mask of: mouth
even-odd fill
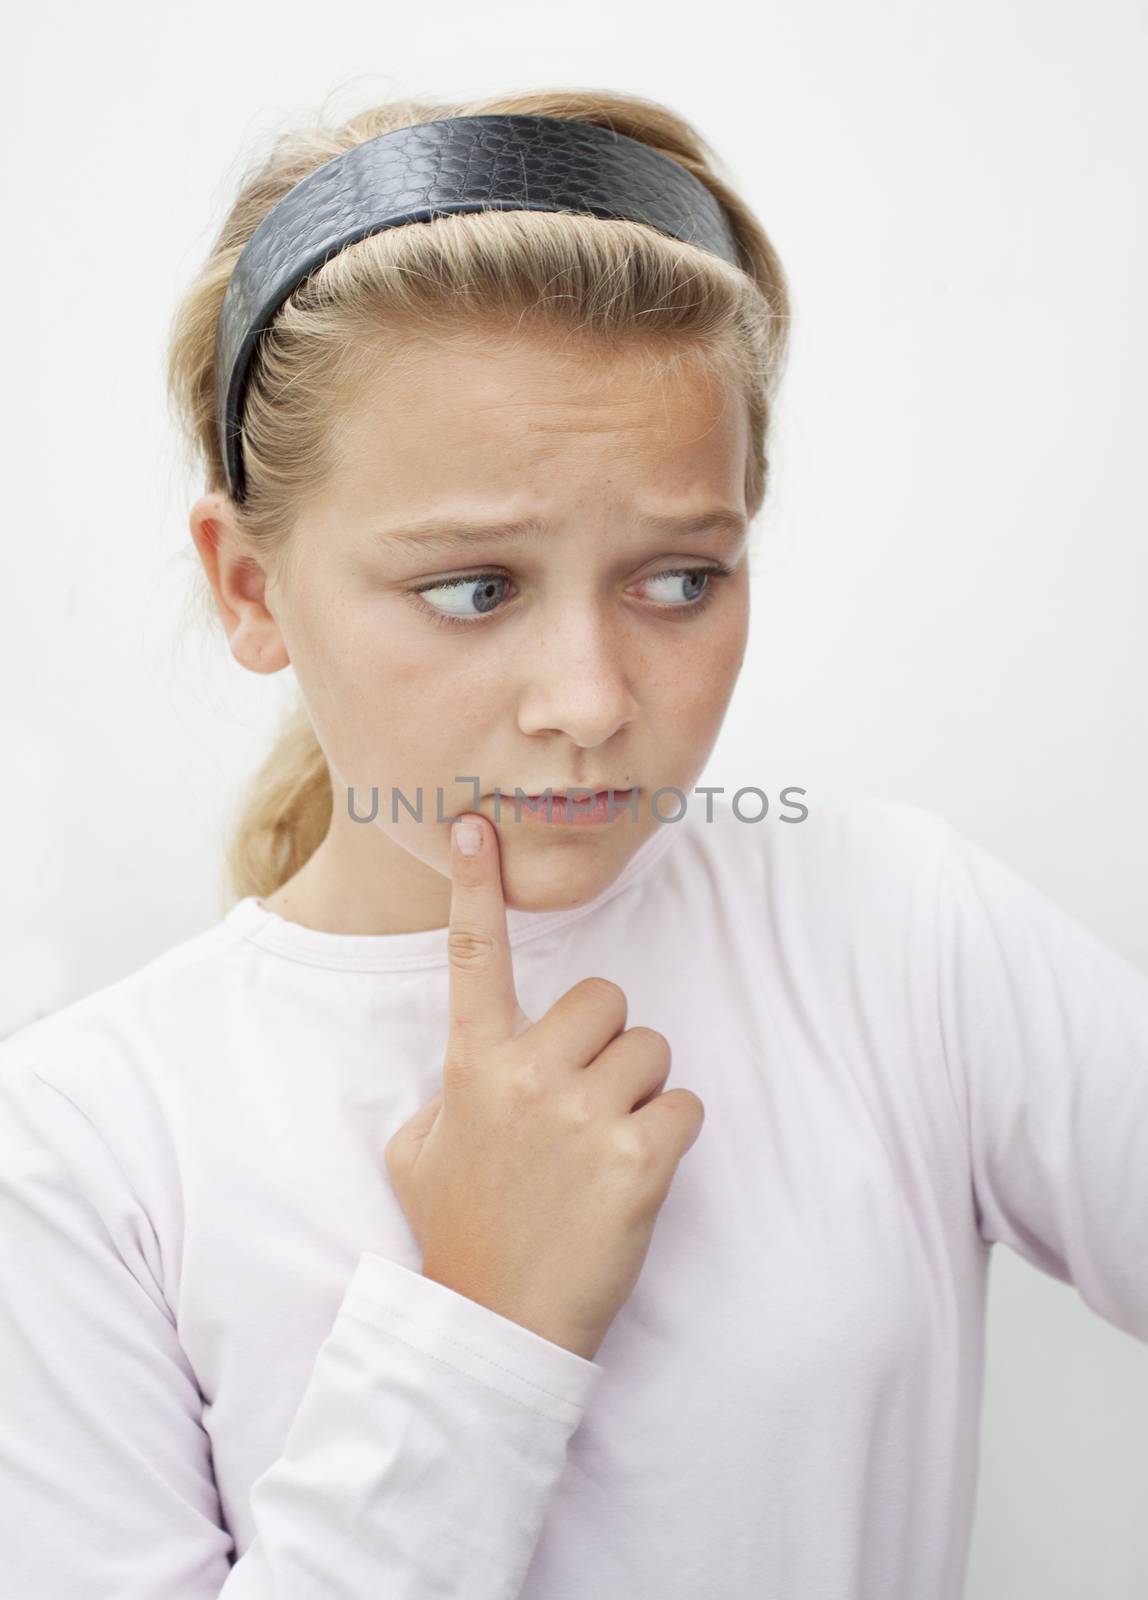
[[[617,788],[610,785],[572,784],[568,785],[550,785],[539,791],[527,792],[527,798],[540,799],[549,791],[553,795],[568,798],[571,790],[580,798],[588,798],[590,793],[596,795],[613,793],[618,796],[631,794],[631,788]]]
[[[633,809],[634,797],[638,791],[632,788],[620,789],[605,787],[589,793],[589,785],[570,785],[575,797],[570,798],[565,789],[552,787],[548,795],[546,789],[526,796],[515,805],[514,798],[500,793],[501,804],[510,803],[514,808],[511,813],[514,819],[539,823],[545,826],[593,826],[608,825],[617,821],[618,817]]]

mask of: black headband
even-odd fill
[[[442,119],[401,128],[354,146],[305,176],[260,221],[236,262],[222,302],[216,337],[216,399],[220,444],[232,498],[240,502],[244,493],[241,432],[245,385],[256,342],[281,303],[310,272],[348,245],[389,227],[432,220],[436,215],[504,209],[583,212],[599,217],[640,222],[740,266],[738,249],[727,214],[714,194],[686,168],[640,141],[593,124],[546,116],[495,114]]]

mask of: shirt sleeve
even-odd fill
[[[255,1480],[250,1497],[255,1538],[239,1558],[220,1513],[199,1389],[163,1290],[161,1244],[105,1138],[67,1095],[42,1077],[9,1039],[0,1048],[0,1591],[45,1600],[429,1600],[508,1600],[518,1593],[567,1449],[602,1367],[399,1263],[368,1251],[361,1254],[277,1459]]]
[[[1114,1325],[1148,1342],[1148,979],[1019,873],[946,824],[939,897],[939,978],[941,1023],[947,1066],[966,1127],[977,1228],[986,1243],[1004,1242],[1038,1269],[1074,1286],[1088,1305]]]

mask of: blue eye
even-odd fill
[[[442,593],[452,595],[455,603],[445,608],[445,619],[469,621],[476,615],[466,610],[465,592],[470,589],[478,589],[474,600],[478,608],[477,615],[481,616],[495,610],[502,596],[498,586],[504,587],[510,581],[500,574],[485,573],[464,577],[452,578],[412,592],[424,595]],[[431,609],[440,610],[435,604]]]
[[[708,579],[715,575],[712,570],[699,568],[694,569],[678,569],[657,574],[649,579],[643,580],[643,588],[669,579],[672,584],[680,583],[684,578],[687,593],[684,601],[670,601],[671,604],[693,604],[705,590]]]
[[[450,626],[473,626],[500,608],[509,579],[506,575],[493,572],[483,572],[440,580],[417,587],[409,592],[415,603],[434,614],[432,619],[436,624]],[[708,566],[672,569],[654,574],[640,582],[642,589],[660,583],[685,581],[686,597],[655,605],[653,609],[668,613],[699,615],[715,593],[713,580],[731,576],[734,570],[717,562]],[[431,595],[444,595],[449,597],[446,607],[422,598]],[[473,591],[474,611],[469,609],[468,591]]]

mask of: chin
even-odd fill
[[[625,860],[609,861],[596,853],[577,851],[531,852],[527,858],[515,860],[509,853],[503,859],[503,891],[506,905],[516,910],[539,912],[571,909],[590,901],[603,891],[622,869]]]

